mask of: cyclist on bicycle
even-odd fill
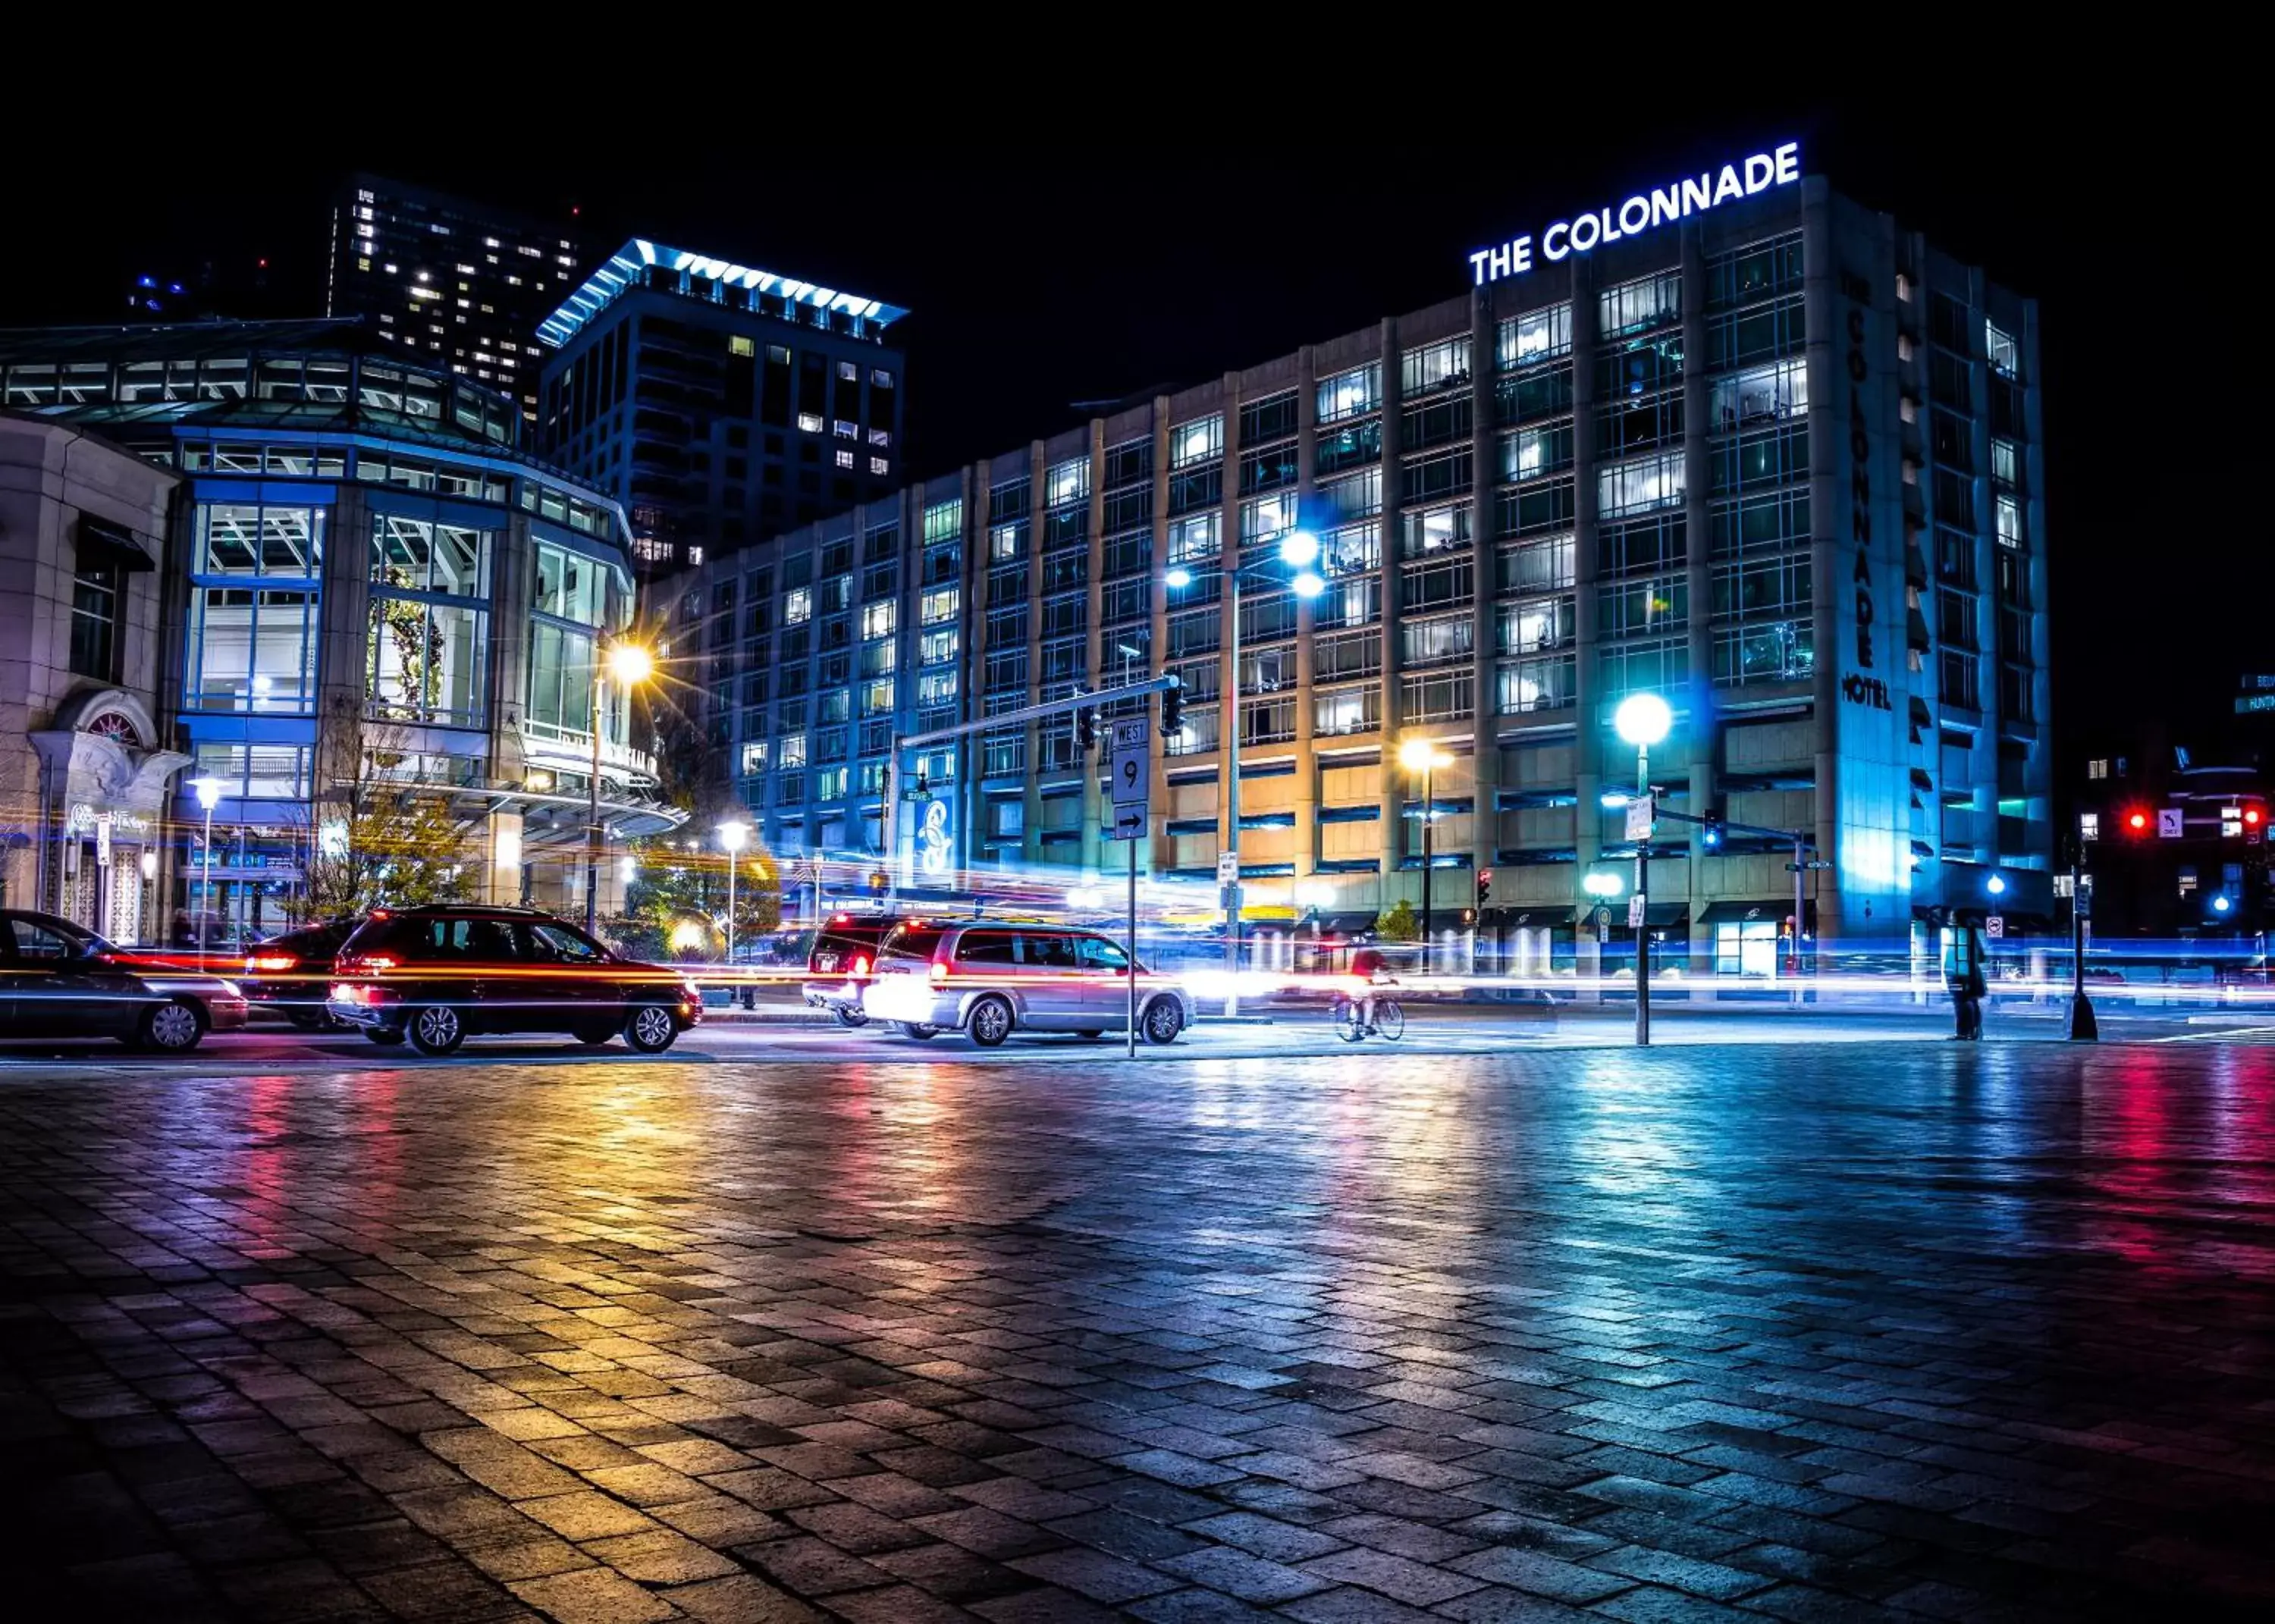
[[[1378,948],[1364,946],[1354,952],[1350,965],[1350,974],[1366,980],[1368,989],[1359,1001],[1359,1012],[1362,1031],[1373,1031],[1376,1028],[1376,999],[1373,988],[1392,982],[1385,957]]]

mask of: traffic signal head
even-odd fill
[[[1727,832],[1725,816],[1718,812],[1710,811],[1704,814],[1701,827],[1701,846],[1708,852],[1720,851],[1724,846]]]
[[[1477,874],[1477,894],[1478,906],[1481,910],[1490,903],[1493,875],[1492,868],[1483,868]]]
[[[1167,688],[1161,694],[1160,729],[1164,737],[1174,737],[1182,731],[1183,724],[1183,693],[1181,686]]]
[[[2145,810],[2135,808],[2127,813],[2124,820],[2126,828],[2129,834],[2139,835],[2145,834],[2149,829],[2150,821],[2149,814]]]
[[[1077,737],[1079,750],[1086,753],[1095,749],[1099,742],[1100,714],[1096,706],[1086,706],[1077,712]]]

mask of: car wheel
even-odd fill
[[[462,1046],[465,1034],[463,1018],[457,1010],[448,1006],[427,1006],[413,1011],[408,1027],[408,1037],[412,1046],[424,1054],[437,1057],[450,1054]]]
[[[1014,1016],[1010,1005],[1002,998],[992,996],[981,999],[972,1008],[968,1022],[969,1035],[978,1046],[990,1048],[1000,1046],[1009,1035],[1014,1024]]]
[[[580,1044],[594,1047],[605,1046],[612,1041],[617,1034],[613,1028],[585,1028],[572,1034]]]
[[[155,1052],[170,1054],[187,1053],[197,1046],[208,1027],[203,1013],[192,1002],[175,1001],[145,1009],[137,1024],[136,1046]]]
[[[383,1046],[392,1046],[404,1042],[404,1035],[402,1031],[376,1028],[364,1028],[364,1034],[370,1042]]]
[[[641,1054],[659,1054],[669,1049],[678,1035],[678,1028],[670,1010],[663,1006],[646,1005],[634,1008],[628,1016],[623,1033],[631,1048]]]
[[[938,1035],[941,1029],[931,1024],[902,1021],[896,1021],[894,1025],[903,1037],[915,1040],[927,1040]]]
[[[1169,1045],[1176,1039],[1184,1023],[1181,1008],[1172,998],[1160,998],[1147,1006],[1140,1014],[1140,1026],[1143,1036],[1148,1043],[1161,1046]]]
[[[868,1017],[859,1010],[840,1005],[833,1006],[832,1012],[836,1022],[842,1026],[850,1029],[857,1029],[866,1025]]]

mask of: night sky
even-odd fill
[[[880,297],[916,312],[894,331],[910,351],[908,468],[921,476],[1015,448],[1077,420],[1069,404],[1197,381],[1464,291],[1469,249],[1657,181],[1798,137],[1805,167],[2043,303],[2057,729],[2067,759],[2166,715],[2181,739],[2220,725],[2241,670],[2275,669],[2264,518],[2194,505],[2264,460],[2255,442],[2222,448],[2203,426],[2257,420],[2229,334],[2180,321],[2210,289],[2264,281],[2240,238],[2207,235],[2180,253],[2146,227],[2185,213],[2154,196],[2190,145],[2165,109],[2086,102],[2051,116],[1970,95],[1964,124],[1930,103],[1780,107],[1750,99],[1683,109],[1670,96],[1591,132],[1587,147],[1526,145],[1531,121],[1512,103],[1492,128],[1436,110],[1406,94],[1391,146],[1212,117],[1221,143],[1139,141],[1174,119],[1114,120],[1131,135],[1086,148],[940,117],[913,145],[777,140],[666,122],[510,156],[368,140],[321,155],[271,147],[216,188],[207,167],[152,162],[49,167],[27,206],[73,253],[15,255],[0,267],[0,326],[107,319],[135,270],[215,261],[228,281],[269,258],[264,313],[321,313],[329,200],[337,179],[357,166],[557,219],[576,204],[587,250],[602,253],[634,232]]]

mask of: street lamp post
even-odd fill
[[[214,906],[212,871],[212,848],[213,814],[221,797],[222,784],[218,779],[208,776],[190,781],[204,815],[204,840],[202,863],[205,906],[209,909]],[[202,943],[204,933],[202,928],[196,926],[193,919],[193,933]]]
[[[1399,763],[1410,772],[1421,774],[1424,786],[1422,909],[1423,970],[1426,974],[1432,967],[1433,945],[1432,923],[1432,875],[1434,865],[1434,770],[1450,764],[1452,758],[1427,739],[1413,738],[1401,744]]]
[[[652,657],[643,646],[629,642],[616,642],[608,647],[603,658],[595,663],[592,685],[591,753],[588,788],[587,860],[586,871],[585,927],[588,934],[598,933],[597,885],[604,835],[600,812],[604,674],[615,676],[628,696],[632,686],[648,678],[654,670]]]
[[[1239,777],[1240,591],[1244,567],[1240,562],[1237,536],[1220,540],[1226,588],[1226,615],[1232,672],[1231,693],[1227,696],[1223,713],[1228,720],[1229,736],[1221,744],[1226,764],[1228,825],[1225,850],[1232,858],[1233,881],[1225,888],[1225,965],[1228,988],[1225,1014],[1237,1016],[1240,948],[1240,889],[1238,858],[1240,822]],[[1316,597],[1326,584],[1315,567],[1322,551],[1318,537],[1308,530],[1296,529],[1282,539],[1279,549],[1280,560],[1297,571],[1286,585],[1300,598]],[[1192,571],[1177,565],[1164,573],[1164,585],[1175,591],[1193,584]]]
[[[726,959],[730,973],[734,963],[736,887],[736,871],[738,857],[751,831],[749,825],[739,820],[729,820],[720,825],[716,832],[722,847],[728,854],[727,910],[725,933]]]
[[[1666,701],[1656,694],[1641,691],[1624,699],[1614,713],[1614,727],[1622,739],[1636,748],[1636,796],[1648,802],[1651,793],[1648,764],[1648,749],[1666,737],[1672,726],[1672,712]],[[1642,910],[1636,931],[1636,1044],[1640,1047],[1650,1045],[1650,945],[1648,866],[1650,849],[1649,828],[1637,842],[1636,901]]]

